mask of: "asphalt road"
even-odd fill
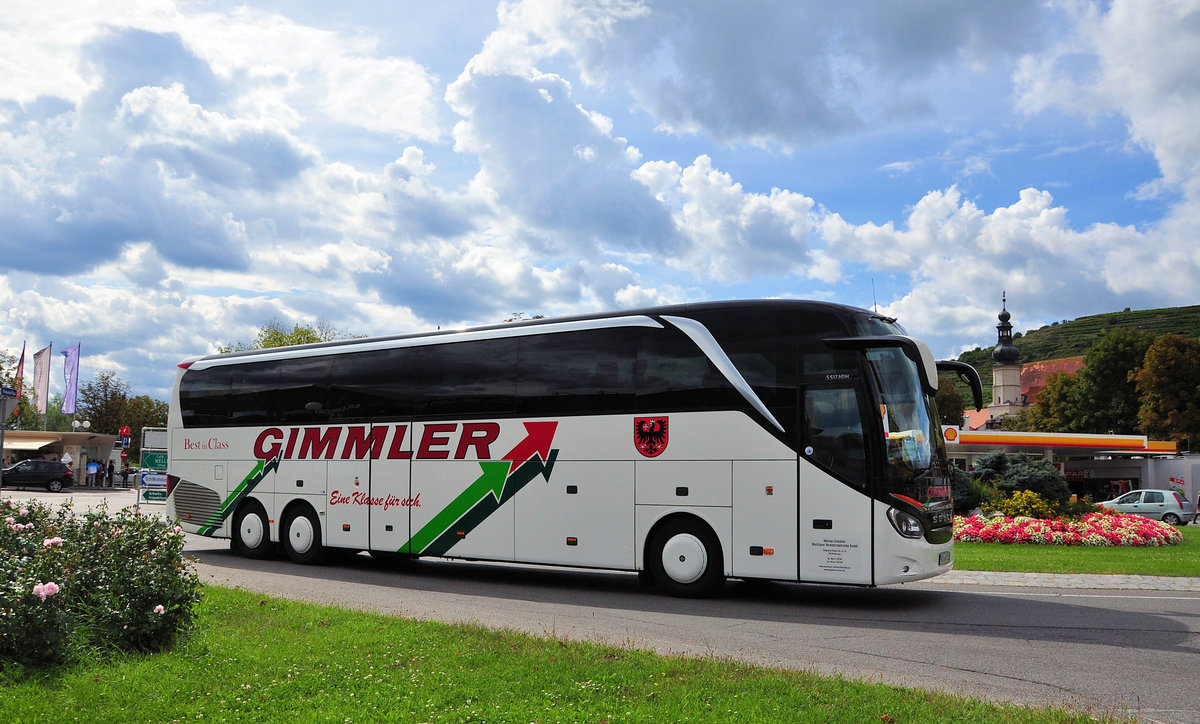
[[[334,565],[302,567],[283,560],[252,561],[232,554],[226,542],[189,535],[187,547],[203,580],[271,595],[428,620],[471,622],[563,638],[593,640],[675,654],[726,657],[754,663],[1036,705],[1064,705],[1099,715],[1131,715],[1147,722],[1200,722],[1200,592],[1047,588],[967,584],[944,579],[875,589],[811,585],[729,582],[721,599],[696,601],[667,598],[641,589],[634,574],[433,560],[391,565],[360,555]],[[77,506],[101,497],[91,492],[77,494]],[[109,504],[131,502],[132,493],[121,492]]]

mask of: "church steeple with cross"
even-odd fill
[[[998,317],[998,341],[992,352],[994,362],[993,375],[992,403],[988,407],[991,420],[1019,412],[1024,405],[1021,384],[1021,366],[1018,362],[1019,350],[1013,345],[1011,316],[1006,307],[1006,292],[1002,292],[1002,310]]]

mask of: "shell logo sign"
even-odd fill
[[[943,427],[943,433],[944,439],[949,443],[957,442],[958,436],[958,430],[954,427]]]

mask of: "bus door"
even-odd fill
[[[395,552],[400,551],[410,537],[411,509],[414,503],[410,483],[412,447],[411,424],[400,423],[389,425],[374,425],[373,432],[386,427],[384,446],[370,460],[370,487],[373,503],[370,509],[370,546],[372,550]]]
[[[867,449],[863,423],[866,408],[858,371],[848,368],[823,374],[823,382],[805,385],[799,410],[802,415],[799,470],[799,579],[803,581],[869,584],[873,582],[872,505],[868,481]]]
[[[318,459],[302,463],[315,469],[306,471],[311,478],[316,478],[319,471],[323,480],[319,490],[325,496],[316,510],[324,513],[325,543],[330,546],[352,549],[397,550],[408,538],[408,477],[407,424],[314,427],[315,434],[323,433],[319,443],[301,444],[301,450],[319,451]]]

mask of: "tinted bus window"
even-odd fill
[[[517,339],[511,338],[458,343],[412,348],[405,357],[405,384],[410,384],[420,393],[414,402],[414,414],[419,417],[460,416],[485,416],[497,414],[510,414],[515,411],[516,389]]]
[[[635,391],[634,374],[637,357],[636,341],[627,329],[562,333],[521,338],[517,411],[524,416],[548,416],[562,414],[607,414],[631,412],[634,408]]]
[[[674,329],[632,331],[641,339],[635,371],[635,381],[637,389],[636,410],[640,412],[703,410],[746,407],[747,403],[722,374],[695,344],[683,333]]]
[[[180,383],[180,408],[185,427],[223,426],[229,424],[230,417],[231,367],[214,367],[201,370],[189,370],[185,372]]]
[[[329,394],[334,356],[323,356],[284,360],[281,364],[277,396],[277,421],[283,424],[324,423],[330,419],[329,410],[334,407]]]
[[[347,354],[335,361],[334,381],[331,393],[342,419],[379,420],[407,419],[413,414],[414,402],[417,393],[408,374],[414,350],[402,348]]]
[[[797,423],[796,409],[798,397],[798,347],[794,315],[769,315],[736,309],[705,315],[702,319],[753,391],[785,429],[787,437],[794,443]]]

